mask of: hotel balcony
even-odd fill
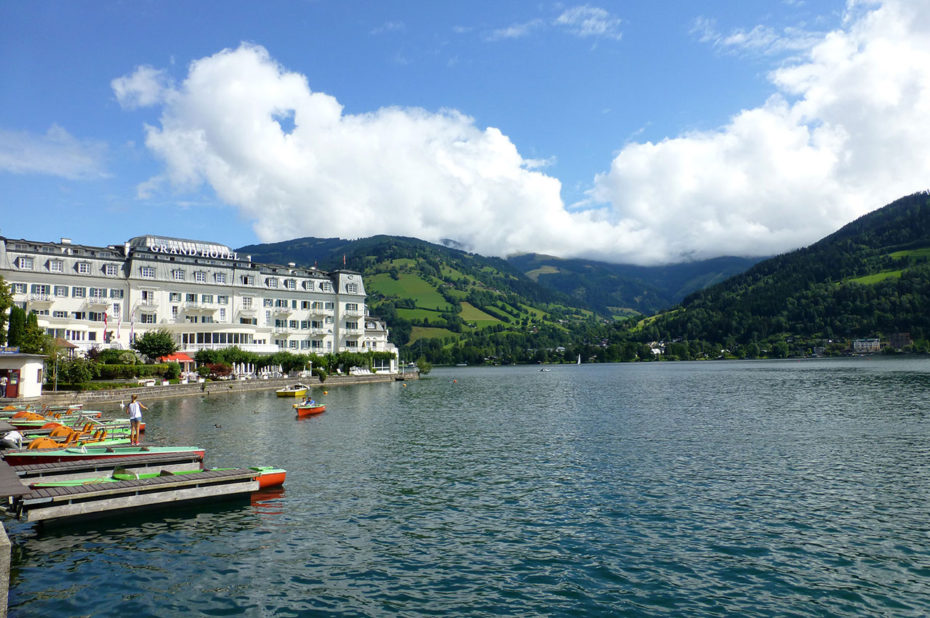
[[[186,314],[195,314],[216,313],[217,308],[209,305],[197,302],[187,302],[183,304],[183,309]]]
[[[293,310],[289,308],[285,307],[274,307],[271,314],[281,316],[286,316],[291,314]]]
[[[143,310],[152,310],[157,309],[159,305],[157,301],[153,299],[144,299],[134,304],[134,309]]]
[[[51,305],[54,301],[54,297],[46,294],[30,294],[27,300],[28,305],[31,307],[47,307]]]
[[[106,308],[110,306],[109,300],[105,297],[90,297],[86,298],[82,305],[84,308],[91,309],[97,309]]]

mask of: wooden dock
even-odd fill
[[[256,471],[248,469],[203,470],[202,456],[195,452],[148,455],[130,458],[117,458],[16,466],[0,461],[0,496],[5,497],[11,513],[23,521],[41,522],[112,515],[138,510],[248,495],[259,489]],[[117,469],[136,474],[161,473],[159,477],[64,487],[30,488],[31,483],[62,481],[109,476]]]
[[[32,489],[13,500],[12,509],[18,518],[29,522],[69,519],[79,517],[99,516],[117,511],[121,513],[128,511],[246,495],[258,490],[259,486],[255,471],[247,469],[211,470],[180,475],[169,475],[146,479],[121,481],[69,487],[59,487]]]

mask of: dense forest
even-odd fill
[[[833,340],[839,338],[886,337],[896,333],[908,333],[916,341],[926,340],[930,333],[930,314],[925,310],[930,304],[930,199],[925,192],[903,198],[855,221],[811,246],[761,262],[744,273],[687,297],[680,306],[641,323],[637,336],[640,340],[704,340],[734,344],[777,341],[792,338]]]

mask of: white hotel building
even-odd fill
[[[164,329],[173,335],[180,350],[192,354],[200,350],[233,347],[258,353],[290,352],[323,354],[343,352],[392,351],[395,359],[379,368],[385,371],[397,371],[397,348],[387,340],[389,331],[383,321],[367,315],[364,285],[360,273],[344,270],[327,273],[318,270],[256,263],[221,244],[142,235],[120,245],[101,247],[76,245],[66,238],[57,243],[0,238],[0,274],[9,285],[15,304],[37,314],[39,323],[49,334],[69,341],[85,351],[93,347],[129,349],[132,338],[151,330]]]

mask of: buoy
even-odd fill
[[[323,395],[328,395],[328,391],[323,391]]]

